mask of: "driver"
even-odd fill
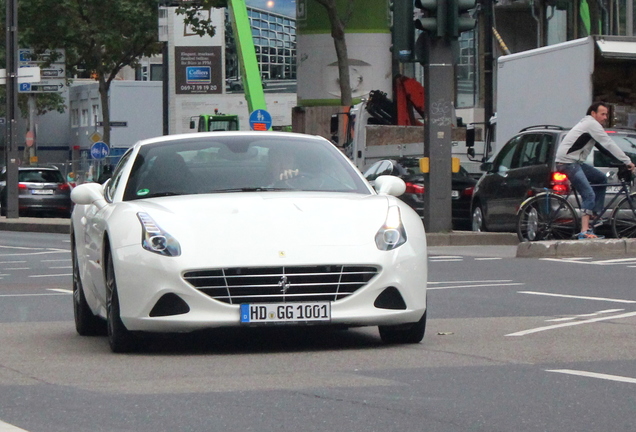
[[[300,171],[296,162],[296,158],[293,152],[277,149],[270,149],[268,154],[269,156],[268,162],[271,182],[274,183],[281,181],[288,180],[298,176]]]

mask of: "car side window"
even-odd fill
[[[541,134],[529,134],[524,137],[521,151],[519,157],[519,166],[523,167],[540,165],[546,163],[546,153],[545,149],[547,146],[543,138],[547,135]]]
[[[121,158],[117,166],[114,171],[112,176],[110,180],[106,186],[105,193],[105,197],[108,202],[112,202],[116,191],[121,182],[123,168],[130,157],[132,151],[130,150],[121,157]]]
[[[387,160],[377,162],[364,174],[368,181],[373,181],[378,177],[382,175],[391,175],[393,171],[393,164]],[[375,171],[371,171],[372,168],[376,167]],[[371,172],[371,174],[367,173]]]
[[[495,172],[504,173],[513,168],[513,159],[516,152],[518,148],[521,143],[521,136],[516,136],[509,141],[502,149],[496,157],[494,161],[493,166]]]

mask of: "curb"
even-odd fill
[[[604,239],[602,240],[569,240],[549,241],[523,242],[518,244],[516,257],[521,258],[555,258],[578,257],[636,257],[636,239]]]

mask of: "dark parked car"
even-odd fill
[[[35,214],[46,214],[69,217],[72,209],[72,205],[70,197],[71,187],[66,181],[60,170],[54,167],[18,167],[18,206],[20,215]],[[7,207],[6,166],[0,174],[0,214],[6,216]]]
[[[387,159],[379,161],[370,166],[364,173],[365,178],[372,184],[379,175],[390,175],[397,176],[403,179],[407,186],[406,192],[400,198],[416,211],[422,218],[424,213],[425,175],[420,171],[419,158],[413,157],[407,157],[396,160]],[[460,172],[452,174],[452,225],[454,230],[469,230],[471,226],[471,219],[470,206],[472,194],[476,181],[464,168],[460,166]]]
[[[524,200],[533,194],[533,188],[547,188],[566,193],[569,187],[569,182],[564,174],[555,171],[555,149],[569,130],[558,126],[531,126],[523,129],[503,146],[492,161],[482,164],[481,169],[485,172],[479,180],[475,188],[472,200],[472,226],[474,231],[516,231],[517,211]],[[605,129],[622,150],[636,162],[636,130],[614,129]],[[590,154],[586,162],[607,173],[609,182],[616,182],[617,167],[612,167],[617,161],[595,149]],[[612,194],[618,191],[608,186],[607,193],[607,200],[611,199]]]

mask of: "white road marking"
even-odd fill
[[[439,255],[435,255],[433,256],[429,256],[429,258],[447,259],[460,259],[464,257],[460,256],[447,256]]]
[[[531,329],[509,334],[504,336],[522,336],[543,331],[551,330],[559,328],[572,326],[592,323],[601,321],[618,319],[631,317],[636,316],[636,312],[627,313],[618,315],[601,317],[580,321],[563,323],[559,324]]]
[[[36,275],[30,275],[28,276],[32,278],[51,277],[70,276],[72,276],[72,273],[68,273],[70,274],[54,274]]]
[[[462,261],[462,259],[436,259],[432,258],[434,259],[430,259],[430,261],[435,262],[455,262]]]
[[[546,320],[546,322],[557,322],[570,321],[578,318],[596,316],[601,314],[614,313],[623,311],[625,309],[612,309],[608,310],[605,310],[587,314],[581,314],[568,317],[553,319]]]
[[[507,286],[513,286],[524,285],[524,283],[495,283],[493,284],[483,284],[461,285],[452,286],[436,287],[427,287],[427,290],[437,290],[450,289],[467,288],[484,287]]]
[[[434,282],[430,281],[428,283],[429,285],[434,284],[458,284],[479,283],[497,283],[510,282],[514,282],[511,280],[471,280],[469,281],[438,281]]]
[[[564,369],[558,369],[556,370],[546,370],[546,372],[560,373],[565,374],[587,377],[607,380],[628,383],[636,384],[636,378],[605,374],[583,371]]]
[[[0,261],[0,264],[16,264],[25,263],[28,261]]]
[[[629,263],[636,263],[636,258],[629,258],[608,260],[592,261],[581,261],[584,259],[589,259],[587,258],[565,258],[561,259],[555,258],[539,258],[542,260],[573,263],[579,264],[596,265],[606,266],[607,265],[623,265]]]
[[[520,291],[517,293],[523,294],[538,295],[556,297],[568,298],[589,300],[598,301],[602,301],[631,304],[636,303],[636,301],[630,300],[617,299],[609,298],[596,297],[586,296],[581,296],[561,294],[553,293],[540,292],[524,291]]]
[[[71,261],[68,259],[52,259],[48,260],[41,260],[41,262],[66,262]]]
[[[3,270],[7,271],[8,270],[28,270],[31,268],[27,267],[23,267],[19,268],[4,268]]]
[[[25,256],[25,255],[29,256],[40,255],[49,254],[70,253],[70,251],[66,250],[50,250],[48,251],[37,252],[25,253],[16,253],[4,254],[0,254],[0,256]]]
[[[29,432],[25,430],[12,425],[4,422],[0,420],[0,432]]]
[[[0,297],[28,297],[47,296],[54,296],[67,295],[69,294],[65,292],[63,293],[59,292],[61,293],[43,293],[23,294],[0,294]]]
[[[73,292],[72,290],[64,289],[47,289],[48,291],[52,291],[67,294],[72,294]]]
[[[500,260],[503,258],[499,257],[494,257],[488,258],[486,257],[478,258],[477,257],[473,259],[478,260]]]
[[[72,266],[53,266],[51,267],[47,267],[50,269],[72,269]]]

